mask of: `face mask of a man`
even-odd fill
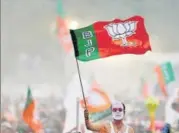
[[[122,103],[120,102],[116,102],[112,104],[112,116],[114,120],[122,120],[124,117],[124,108]]]

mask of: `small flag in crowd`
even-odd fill
[[[32,96],[31,90],[29,86],[28,88],[27,94],[27,98],[25,106],[23,113],[23,119],[26,124],[28,124],[28,125],[35,133],[39,133],[41,131],[42,127],[41,123],[37,120],[36,121],[34,117],[35,109],[35,102]]]
[[[69,52],[72,48],[73,47],[71,39],[70,32],[67,25],[67,21],[65,17],[65,14],[62,3],[62,0],[58,0],[57,5],[57,16],[58,14],[57,18],[56,23],[57,21],[57,34],[59,41],[60,45],[62,45],[66,52]]]
[[[161,68],[164,79],[166,84],[170,84],[169,83],[175,80],[175,77],[173,68],[171,62],[167,62],[163,64],[162,64],[160,68]]]
[[[128,54],[143,54],[147,52],[147,51],[151,51],[150,41],[149,40],[149,36],[144,25],[144,19],[140,16],[134,16],[125,20],[117,19],[116,19],[112,21],[100,21],[96,22],[89,26],[79,29],[74,30],[70,30],[70,32],[72,39],[75,52],[75,55],[78,60],[84,61],[88,61],[96,59],[103,58],[115,55]]]
[[[168,94],[167,95],[166,85],[175,80],[174,70],[173,70],[171,62],[167,62],[161,65],[156,66],[155,71],[156,71],[159,84],[160,87],[164,95],[167,96]]]

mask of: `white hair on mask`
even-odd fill
[[[117,100],[113,100],[112,103],[112,109],[114,107],[118,107],[124,109],[123,104],[121,101]]]

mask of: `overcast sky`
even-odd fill
[[[51,90],[64,90],[76,72],[76,67],[74,57],[66,54],[58,42],[55,36],[51,34],[51,23],[55,21],[56,17],[56,0],[1,0],[1,60],[2,66],[1,70],[3,90],[12,89],[16,90],[24,88],[28,84],[32,85],[35,89],[46,87],[47,92]],[[178,67],[179,59],[179,41],[178,37],[179,33],[179,18],[177,14],[179,11],[179,0],[63,0],[67,19],[69,19],[78,21],[81,27],[85,26],[99,20],[111,20],[114,18],[119,18],[124,19],[134,15],[142,15],[145,19],[145,24],[150,35],[150,37],[153,53],[145,56],[136,57],[132,56],[111,57],[107,59],[94,61],[85,64],[80,62],[83,77],[89,80],[92,75],[96,78],[103,88],[108,91],[112,89],[115,92],[120,90],[138,88],[141,75],[151,80],[151,74],[156,63],[171,60],[177,72],[179,73]],[[176,87],[177,81],[170,86]],[[40,88],[39,84],[44,84]],[[107,73],[110,76],[106,76]]]

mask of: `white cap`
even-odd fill
[[[121,108],[124,109],[123,103],[121,101],[115,100],[113,101],[112,102],[112,107],[115,108],[113,107],[117,108]]]

